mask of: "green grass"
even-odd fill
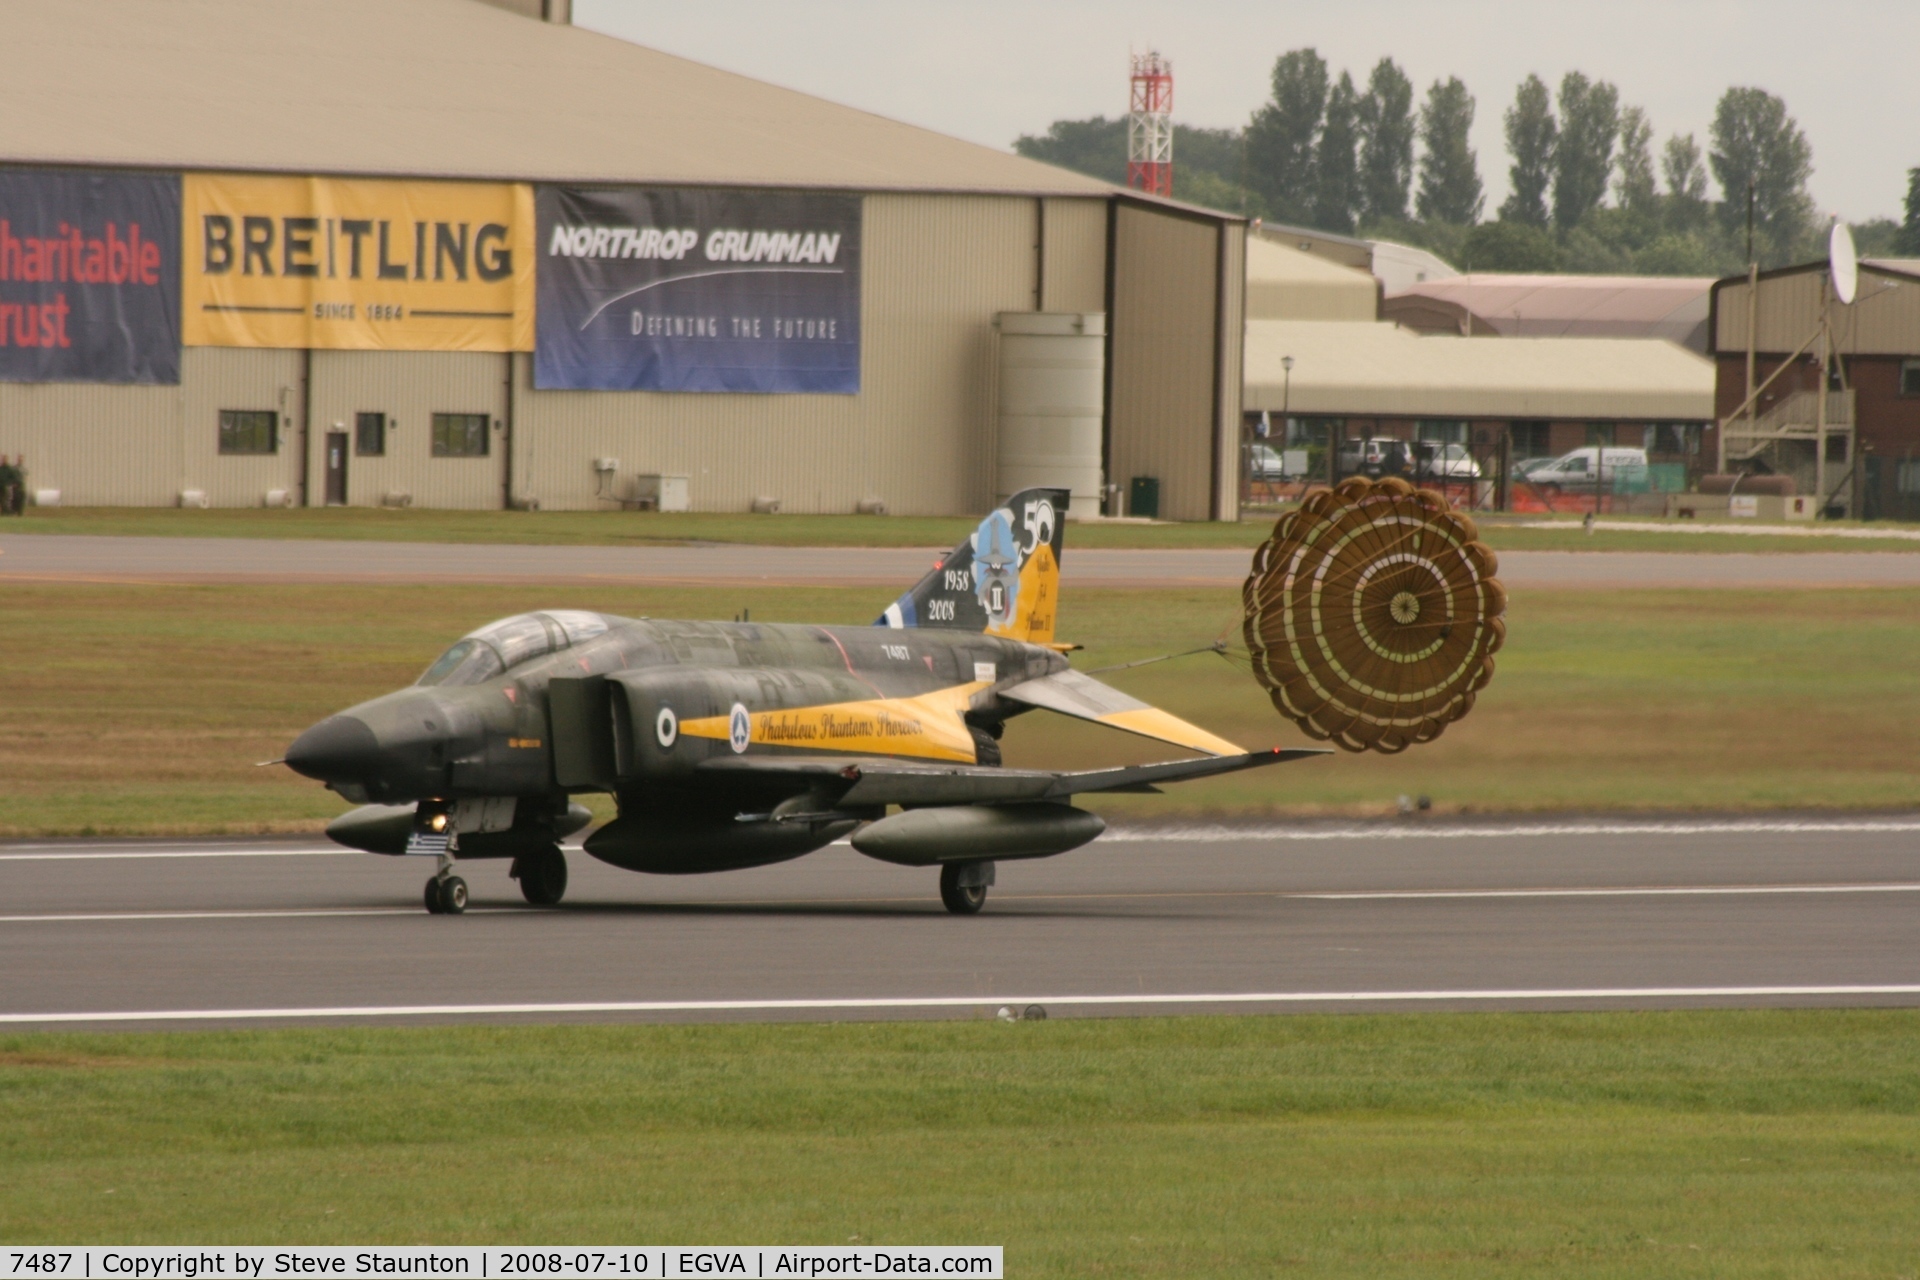
[[[1912,1276],[1920,1266],[1920,1011],[1779,1011],[1533,1015],[1438,1014],[862,1024],[326,1030],[150,1035],[17,1035],[0,1039],[0,1235],[6,1242],[935,1243],[1003,1243],[1010,1276]]]
[[[1472,713],[1436,742],[1395,757],[1341,755],[1176,786],[1162,797],[1100,797],[1094,805],[1124,818],[1388,813],[1399,794],[1431,796],[1438,811],[1878,809],[1920,806],[1920,667],[1913,660],[1920,591],[1888,590],[1659,592],[1529,591],[1515,596],[1497,676]],[[281,767],[264,768],[301,729],[334,711],[407,683],[456,636],[492,618],[539,607],[578,607],[657,617],[732,617],[745,605],[758,620],[869,623],[888,593],[849,589],[545,589],[524,587],[18,585],[0,588],[10,642],[0,703],[0,835],[313,830],[344,807],[338,798]],[[1201,644],[1237,631],[1233,591],[1073,590],[1062,599],[1061,636],[1088,643],[1075,662],[1083,670]],[[1240,667],[1203,655],[1107,676],[1111,682],[1250,747],[1304,742]],[[1010,722],[1004,746],[1009,765],[1077,768],[1170,757],[1173,749],[1039,711]]]
[[[558,545],[635,545],[707,542],[796,546],[954,547],[977,523],[969,518],[693,513],[440,511],[352,508],[179,510],[167,508],[32,508],[21,520],[0,522],[0,534],[41,533],[136,536],[184,536],[452,542]],[[1742,536],[1608,530],[1604,519],[1593,535],[1584,534],[1577,518],[1569,518],[1564,529],[1517,528],[1519,521],[1541,518],[1487,516],[1480,519],[1484,538],[1498,550],[1720,552],[1886,551],[1920,554],[1920,544],[1897,539],[1863,540],[1754,535]],[[1068,555],[1075,548],[1253,548],[1267,536],[1275,517],[1265,514],[1235,523],[1073,524],[1067,534]]]

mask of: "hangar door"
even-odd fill
[[[1244,287],[1235,274],[1245,229],[1237,223],[1121,200],[1114,204],[1111,283],[1107,479],[1125,491],[1134,476],[1151,476],[1159,481],[1160,517],[1177,520],[1236,519],[1235,486],[1218,481],[1235,456],[1233,435],[1239,416],[1240,392],[1238,366]]]

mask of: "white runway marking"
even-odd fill
[[[1489,825],[1397,825],[1317,827],[1198,825],[1193,827],[1110,829],[1098,839],[1102,842],[1144,843],[1360,840],[1512,838],[1607,835],[1639,836],[1661,835],[1873,833],[1920,833],[1920,819],[1858,820],[1761,820],[1757,819],[1689,822],[1574,822]]]
[[[379,908],[294,909],[71,913],[0,915],[0,923],[61,922],[90,922],[204,920],[247,920],[280,918],[401,916],[426,914],[422,907],[383,907]],[[527,908],[490,908],[469,908],[466,914],[526,913]]]
[[[1224,897],[1321,901],[1422,900],[1863,894],[1920,892],[1920,883],[1684,886],[1455,890],[1277,891],[1266,890],[1162,891],[1098,894],[1005,894],[1004,902],[1184,899]],[[369,908],[259,909],[47,913],[0,915],[0,923],[146,922],[150,921],[421,916],[426,913],[417,906]],[[874,905],[924,902],[917,896],[819,899],[712,899],[648,902],[645,906],[660,908],[742,908],[771,906]],[[566,914],[565,909],[514,907],[470,907],[465,914]]]
[[[1370,1004],[1400,1002],[1478,1001],[1512,1003],[1597,1000],[1800,998],[1840,996],[1920,996],[1920,984],[1865,985],[1361,991],[1085,995],[1033,994],[1010,996],[904,997],[775,1000],[627,1001],[83,1012],[3,1013],[0,1024],[153,1021],[228,1021],[445,1016],[459,1017],[615,1013],[841,1011],[979,1008],[1036,1004],[1046,1007],[1126,1007],[1281,1004]]]
[[[1595,888],[1537,888],[1482,890],[1353,891],[1284,893],[1274,896],[1318,900],[1469,899],[1770,895],[1897,893],[1920,892],[1920,883],[1896,883],[1888,884],[1684,886]]]
[[[1609,520],[1595,523],[1596,532],[1616,531],[1764,536],[1816,537],[1863,540],[1920,540],[1920,532],[1900,529],[1884,529],[1876,530],[1788,525],[1746,526],[1678,520],[1667,522]],[[1582,527],[1571,521],[1533,520],[1517,522],[1515,527],[1570,532]]]
[[[0,852],[0,861],[64,861],[87,860],[273,857],[353,855],[369,856],[358,850],[335,847],[286,849],[195,849],[173,850],[133,849],[62,851]]]

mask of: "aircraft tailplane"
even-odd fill
[[[983,519],[972,535],[941,560],[937,567],[887,609],[875,624],[898,628],[919,627],[973,631],[1038,644],[1053,642],[1059,587],[1059,570],[1070,491],[1063,489],[1030,489],[1012,496]]]

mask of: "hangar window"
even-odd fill
[[[278,452],[277,412],[272,410],[220,410],[219,415],[219,432],[218,453],[225,455],[270,455]]]
[[[432,417],[432,457],[483,457],[489,454],[489,416],[485,414],[435,413]]]
[[[1549,425],[1545,422],[1522,422],[1511,423],[1512,455],[1516,460],[1552,456]]]
[[[358,456],[384,456],[387,428],[387,415],[379,412],[358,412],[355,417],[355,451]]]
[[[1416,425],[1416,439],[1422,442],[1466,445],[1468,438],[1468,423],[1464,421],[1446,420],[1417,420]]]
[[[1901,363],[1900,374],[1900,395],[1905,396],[1920,396],[1920,360],[1906,360]]]

